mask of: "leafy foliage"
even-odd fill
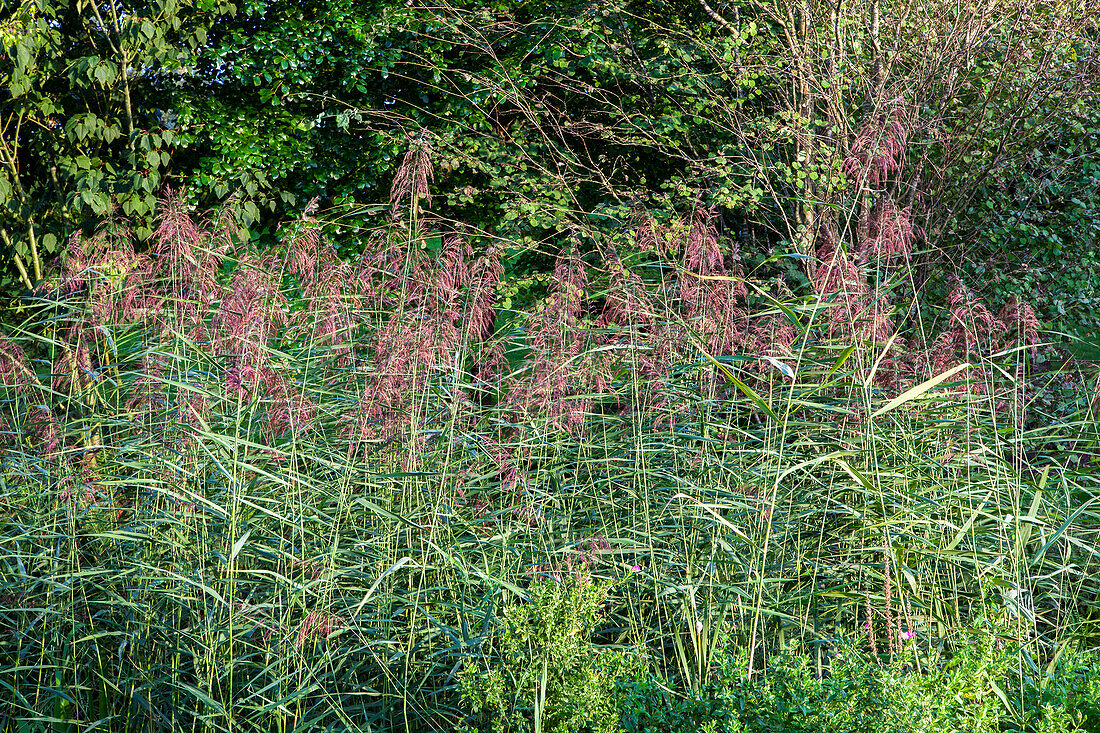
[[[608,588],[602,581],[592,580],[585,565],[576,570],[564,570],[530,585],[528,601],[510,604],[503,612],[503,630],[499,640],[500,659],[490,656],[464,669],[461,675],[464,702],[495,731],[521,730],[538,729],[549,731],[614,731],[616,714],[614,692],[615,679],[629,669],[622,654],[600,651],[589,641],[605,605]],[[487,662],[487,670],[478,668]]]
[[[960,252],[1000,274],[1014,271],[1016,254],[993,260],[975,232],[999,242],[1026,223],[1004,181],[1042,179],[1065,159],[1077,173],[1058,176],[1060,190],[1016,196],[1083,203],[1078,221],[1038,226],[1062,243],[1085,232],[1096,157],[1087,115],[1096,96],[1091,1],[1071,12],[1056,1],[985,7],[897,7],[877,0],[845,7],[836,18],[812,1],[782,12],[765,2],[716,10],[705,3],[526,4],[519,9],[497,5],[252,1],[230,6],[206,2],[143,6],[35,4],[28,1],[5,27],[19,71],[8,106],[7,138],[19,172],[10,187],[11,239],[27,287],[43,276],[35,231],[50,251],[97,212],[138,217],[137,235],[147,235],[153,192],[166,180],[187,184],[187,198],[202,209],[228,202],[237,220],[267,242],[280,221],[310,208],[346,256],[360,250],[408,149],[431,149],[440,194],[421,203],[436,216],[509,241],[505,267],[520,280],[542,272],[578,232],[592,239],[615,235],[626,222],[649,218],[665,226],[701,202],[755,265],[783,273],[798,293],[809,289],[809,264],[823,238],[859,250],[885,211],[899,212],[912,230],[918,285]],[[1052,326],[1063,309],[1078,328],[1093,320],[1091,295],[1073,292],[1088,270],[1057,276],[1059,294],[1042,304],[1042,318]],[[93,108],[77,110],[87,94],[99,95]],[[1002,235],[990,216],[1007,218]],[[25,230],[30,213],[44,222]]]
[[[141,240],[149,236],[156,200],[177,152],[189,142],[181,137],[173,97],[175,78],[185,71],[205,42],[208,20],[233,8],[218,0],[131,2],[77,2],[73,0],[20,0],[0,26],[6,83],[0,94],[0,239],[24,286],[29,289],[48,273],[49,257],[58,254],[70,233],[113,212],[135,219],[135,233]]]
[[[931,733],[944,730],[984,733],[991,731],[1085,731],[1094,729],[1100,709],[1096,705],[1095,689],[1100,680],[1094,655],[1071,653],[1057,665],[1041,672],[1027,666],[1027,660],[1013,644],[1008,628],[992,628],[976,622],[963,630],[953,653],[941,660],[911,647],[913,663],[882,666],[850,641],[841,643],[830,656],[824,675],[815,670],[814,660],[804,655],[776,655],[763,673],[748,679],[744,674],[744,651],[721,656],[723,669],[715,682],[703,691],[689,691],[683,699],[672,699],[664,686],[631,678],[622,682],[626,692],[622,715],[625,731],[721,731],[761,733],[862,733],[873,730],[888,733]]]

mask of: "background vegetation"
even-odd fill
[[[807,730],[1093,730],[1100,719],[1096,648],[1100,378],[1088,360],[1098,325],[1096,8],[1086,4],[702,3],[520,4],[109,2],[23,1],[0,14],[8,84],[0,101],[1,218],[8,293],[0,351],[0,620],[0,722],[16,730]]]

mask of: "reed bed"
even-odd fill
[[[541,589],[597,583],[603,591],[590,627],[593,653],[617,653],[679,695],[706,688],[732,648],[742,676],[766,678],[774,659],[797,652],[824,678],[846,643],[886,666],[949,658],[980,609],[1014,650],[1020,685],[1096,639],[1100,473],[1095,376],[1071,368],[1040,374],[1032,360],[1043,345],[1033,313],[1015,301],[996,314],[958,282],[943,313],[909,306],[909,238],[897,221],[859,254],[824,239],[807,274],[813,293],[795,296],[780,279],[748,276],[704,209],[664,225],[642,222],[615,242],[578,240],[561,250],[552,277],[522,305],[505,302],[504,243],[432,223],[412,208],[373,235],[356,261],[342,261],[308,219],[284,230],[281,245],[263,250],[238,243],[224,218],[198,222],[169,194],[152,248],[139,253],[122,227],[71,242],[61,281],[23,304],[25,320],[0,341],[3,456],[0,500],[0,720],[15,730],[449,730],[472,721],[466,676],[499,668],[508,619]]]

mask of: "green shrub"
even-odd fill
[[[765,672],[747,678],[747,654],[742,650],[722,653],[713,682],[702,690],[673,694],[671,683],[651,677],[621,681],[621,720],[627,733],[647,733],[655,731],[733,733],[983,733],[1017,730],[1022,733],[1069,733],[1097,730],[1100,723],[1100,672],[1095,657],[1070,651],[1049,671],[1028,670],[1027,657],[1010,640],[1006,622],[980,613],[957,640],[956,648],[943,662],[910,646],[907,659],[885,665],[847,641],[831,656],[828,672],[819,677],[808,655],[779,655],[770,660]]]
[[[570,732],[584,730],[606,733],[620,729],[616,722],[615,679],[630,667],[627,655],[597,649],[590,641],[609,591],[609,583],[592,579],[586,570],[576,574],[565,572],[532,584],[529,601],[512,602],[505,610],[497,657],[489,655],[464,667],[460,677],[463,701],[471,708],[481,727],[496,732],[530,730],[532,722],[535,730]]]

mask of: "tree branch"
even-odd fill
[[[700,4],[706,13],[716,22],[732,34],[739,35],[738,29],[717,12],[704,0],[699,0]],[[737,12],[735,8],[735,13]]]

